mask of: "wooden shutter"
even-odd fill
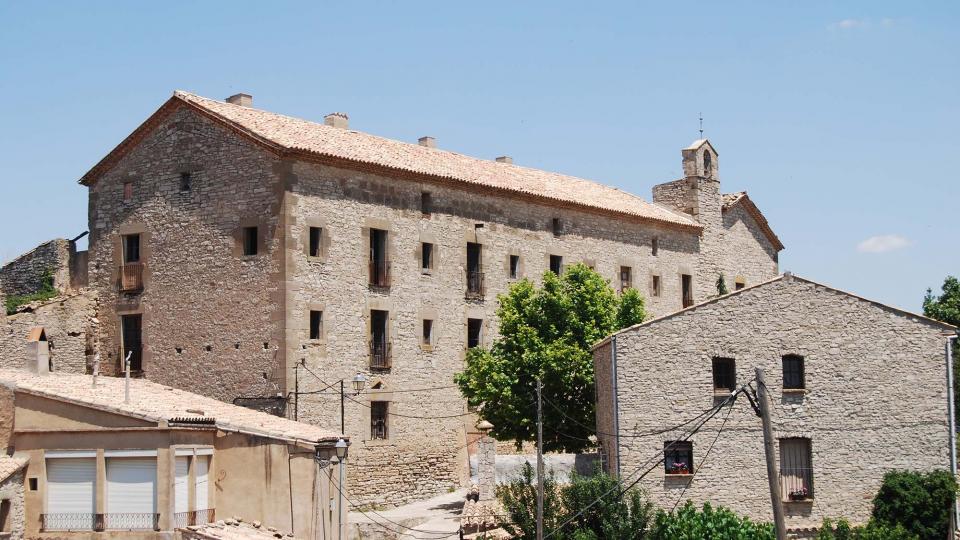
[[[68,530],[73,529],[92,530],[95,508],[96,458],[56,458],[46,460],[46,474],[47,478],[46,495],[46,514],[58,514],[47,521],[47,528],[51,530]]]

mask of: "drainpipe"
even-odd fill
[[[617,379],[618,379],[617,368],[617,335],[612,335],[611,344],[612,391],[615,437],[616,459],[616,474],[618,479],[621,478],[620,473],[621,454],[619,416],[619,401]]]
[[[953,350],[953,345],[958,336],[954,335],[947,338],[946,343],[946,362],[948,390],[948,413],[951,473],[955,479],[958,473],[957,456],[957,444],[954,401]],[[956,499],[953,506],[952,533],[954,535],[957,527],[960,522],[960,512]]]

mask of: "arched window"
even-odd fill
[[[712,168],[712,157],[709,150],[705,150],[703,154],[703,167],[705,173],[709,173]]]

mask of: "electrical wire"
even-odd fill
[[[684,486],[671,511],[672,513],[674,511],[683,497],[687,489],[692,483],[696,475],[704,465],[709,455],[723,431],[726,424],[730,417],[735,399],[730,405],[722,423],[717,432],[716,436],[711,443],[698,466],[694,469],[690,479],[688,481]]]

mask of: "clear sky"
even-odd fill
[[[720,153],[720,175],[724,191],[748,190],[787,247],[780,268],[910,310],[918,310],[926,287],[938,288],[947,274],[960,274],[957,204],[960,175],[960,4],[956,2],[572,2],[242,2],[0,2],[0,259],[7,260],[47,238],[73,236],[87,229],[86,191],[75,182],[179,88],[219,99],[240,91],[253,94],[256,107],[315,120],[332,111],[348,112],[352,128],[406,141],[432,134],[442,148],[485,158],[512,154],[516,163],[598,180],[650,198],[651,185],[681,176],[680,149],[697,138],[698,114],[703,112],[705,132]]]

